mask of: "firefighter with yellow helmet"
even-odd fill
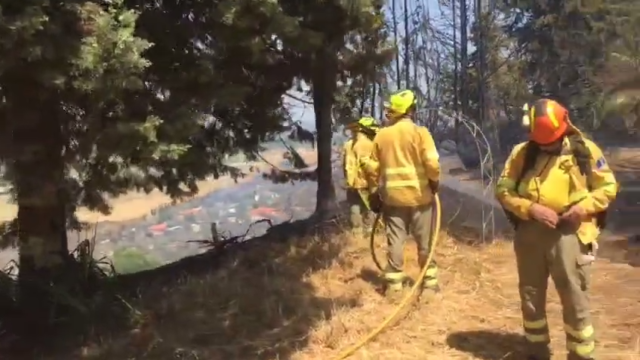
[[[601,149],[593,142],[585,138],[569,119],[568,110],[557,102],[549,99],[541,99],[524,106],[523,124],[529,128],[529,141],[516,145],[508,158],[496,188],[496,195],[516,230],[514,244],[519,283],[524,332],[527,343],[529,360],[551,360],[549,330],[546,315],[546,293],[549,275],[553,279],[561,300],[567,345],[567,360],[594,359],[594,329],[590,313],[589,290],[591,265],[594,260],[597,247],[596,239],[606,222],[606,210],[617,194],[618,186],[612,171],[609,167]]]
[[[356,122],[350,124],[347,128],[351,133],[350,139],[344,144],[343,153],[343,159],[344,173],[346,184],[346,196],[349,207],[350,219],[350,223],[354,236],[361,236],[364,232],[363,228],[370,228],[373,222],[373,217],[368,203],[371,192],[375,189],[375,180],[372,176],[368,176],[359,165],[359,160],[364,157],[368,158],[373,150],[373,139],[378,130],[378,126],[374,118],[370,117],[363,117]]]
[[[379,193],[382,204],[382,213],[388,245],[387,264],[383,276],[385,283],[385,295],[393,299],[401,297],[408,278],[403,270],[404,248],[407,235],[413,235],[418,245],[418,260],[421,267],[426,263],[430,248],[430,237],[434,195],[439,185],[440,171],[439,156],[432,136],[426,127],[415,124],[413,120],[416,109],[416,96],[413,91],[403,90],[390,96],[389,102],[385,104],[385,113],[388,125],[380,130],[374,140],[374,148],[370,159],[363,159],[361,165],[376,178],[380,178]],[[439,291],[436,263],[432,262],[423,283],[422,299],[429,299]]]

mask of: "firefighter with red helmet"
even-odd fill
[[[515,229],[514,247],[517,266],[525,338],[528,345],[528,360],[547,360],[551,358],[549,331],[546,314],[546,293],[549,276],[553,279],[561,300],[567,345],[567,360],[594,359],[595,341],[588,294],[591,267],[597,248],[596,238],[605,225],[607,208],[617,195],[618,185],[601,149],[592,141],[588,139],[571,123],[567,109],[556,101],[548,99],[541,99],[524,106],[523,123],[529,130],[529,140],[514,147],[496,186],[496,196]]]

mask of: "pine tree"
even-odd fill
[[[554,98],[569,107],[576,122],[589,122],[594,115],[591,107],[601,91],[599,84],[595,81],[596,75],[603,67],[607,60],[607,44],[615,34],[615,30],[610,28],[606,20],[609,12],[606,2],[598,1],[585,2],[576,0],[561,1],[527,1],[511,2],[516,5],[508,10],[512,20],[508,28],[508,34],[518,41],[527,65],[523,72],[524,77],[532,87],[534,95]]]

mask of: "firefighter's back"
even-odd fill
[[[433,195],[429,189],[421,153],[422,143],[421,128],[408,119],[403,119],[391,126],[381,129],[375,139],[375,143],[379,150],[378,155],[380,170],[384,184],[382,191],[383,200],[385,204],[395,206],[418,206],[430,203]]]

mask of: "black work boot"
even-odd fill
[[[552,354],[550,350],[547,350],[546,354],[545,351],[538,352],[537,354],[529,354],[526,358],[526,360],[551,360],[552,358]]]
[[[422,281],[422,287],[421,291],[419,295],[421,302],[427,303],[433,301],[437,296],[440,292],[440,288],[437,277],[437,268],[434,263],[432,263],[426,274],[424,279]],[[425,266],[428,256],[424,254],[419,254],[418,259],[418,263],[421,269]]]
[[[405,296],[407,288],[401,283],[397,284],[386,284],[386,285],[384,289],[384,295],[389,301],[393,302],[397,302],[401,300]]]
[[[569,360],[594,360],[596,359],[592,356],[591,356],[587,358],[582,357],[574,353],[568,353],[566,359]]]
[[[426,303],[432,302],[440,294],[441,290],[438,284],[436,279],[424,279],[422,283],[422,288],[419,294],[419,298],[421,302]]]
[[[403,298],[407,289],[406,285],[410,280],[403,271],[399,271],[387,270],[383,275],[383,279],[385,283],[384,290],[384,294],[386,298],[392,301],[397,301]]]
[[[527,360],[551,360],[553,354],[548,344],[542,345],[538,343],[534,344],[528,342],[528,347],[524,354],[528,355],[524,358]]]

